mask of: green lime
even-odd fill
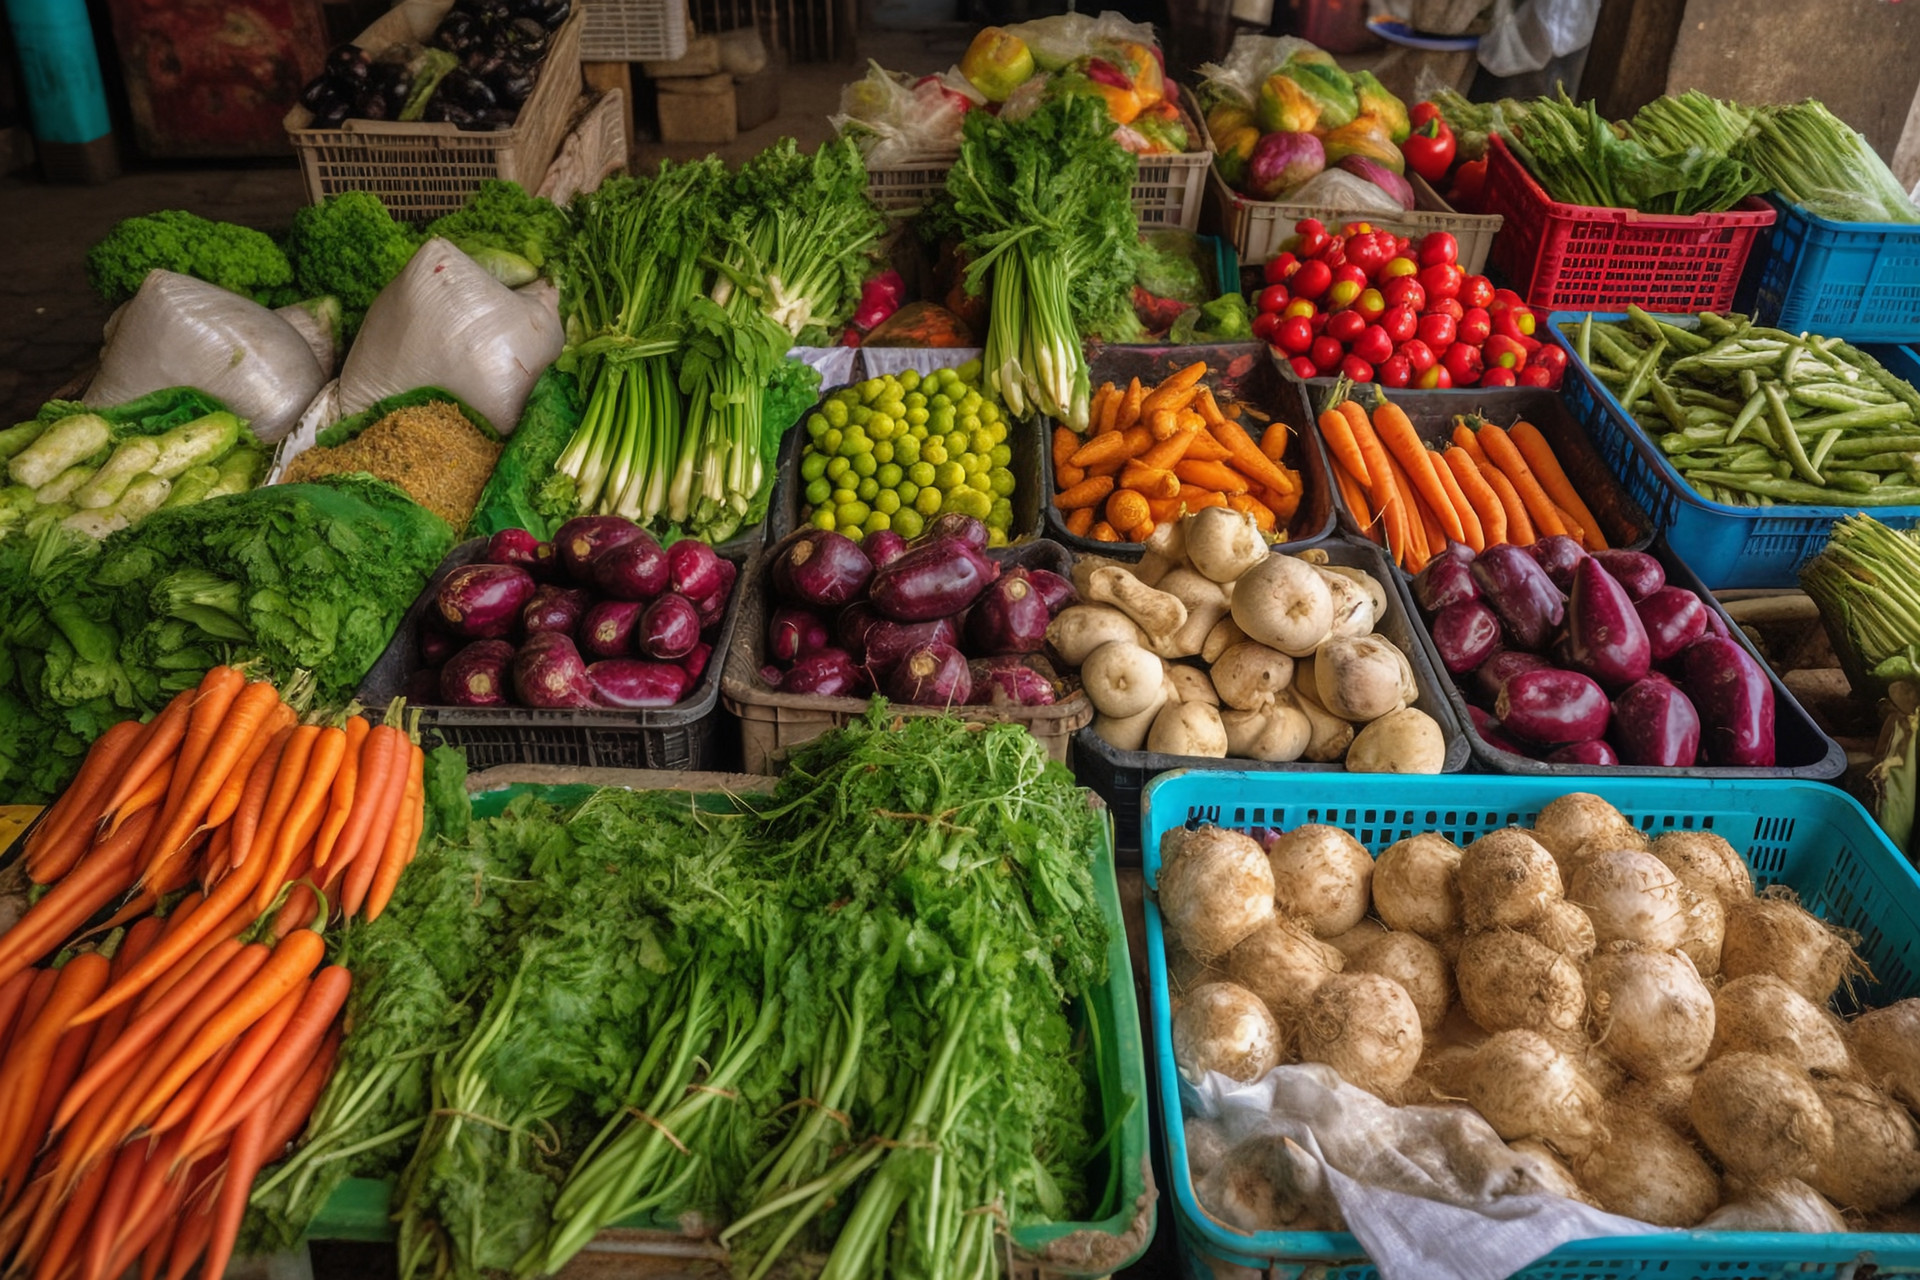
[[[836,522],[841,529],[861,526],[871,512],[864,502],[855,501],[842,504],[835,512]]]
[[[863,405],[856,405],[849,410],[850,425],[864,426],[873,416],[872,410]]]
[[[877,414],[869,422],[866,427],[866,432],[869,438],[876,441],[891,439],[898,428],[894,419],[885,415]]]
[[[901,499],[899,494],[891,489],[880,489],[872,500],[873,505],[877,511],[890,515],[898,511],[901,506]]]
[[[1013,510],[1009,501],[1003,498],[994,501],[985,520],[990,528],[1006,529],[1010,527],[1013,517]]]
[[[929,419],[929,411],[924,407],[909,406],[906,415],[906,421],[911,425],[917,426],[926,424]]]
[[[999,407],[989,400],[982,403],[976,414],[982,423],[989,426],[998,425],[1005,427]]]
[[[949,456],[957,456],[966,453],[968,449],[968,436],[966,432],[956,429],[948,434],[945,439],[945,446]]]
[[[908,507],[912,506],[920,491],[920,486],[910,480],[902,480],[896,485],[894,490],[898,495],[901,505]]]
[[[813,513],[811,522],[815,528],[832,531],[836,526],[835,512],[830,508],[823,507]]]
[[[970,452],[984,454],[990,453],[995,443],[990,431],[976,424],[968,432]]]
[[[861,480],[856,492],[858,500],[870,503],[876,498],[880,491],[880,486],[875,479],[869,477]]]
[[[873,443],[865,434],[850,430],[844,438],[838,452],[845,456],[857,459],[871,454]]]
[[[1007,424],[1003,421],[996,420],[987,426],[991,439],[997,444],[1005,443],[1008,432]]]
[[[852,484],[848,484],[843,487],[837,488],[830,494],[830,500],[833,505],[838,506],[858,500],[857,490]]]
[[[902,507],[897,513],[893,513],[890,517],[892,529],[904,538],[911,539],[920,535],[924,527],[923,517],[911,507]]]
[[[832,425],[823,412],[816,412],[808,416],[807,425],[808,434],[816,439]]]
[[[917,370],[907,369],[898,374],[898,385],[908,392],[916,391],[921,382],[921,375]]]
[[[906,436],[893,441],[893,460],[904,466],[913,464],[921,459],[920,442],[911,436]]]
[[[820,443],[823,451],[829,454],[838,454],[845,436],[842,429],[829,429],[823,436]]]
[[[844,427],[849,420],[848,405],[844,400],[836,398],[828,401],[824,407],[822,413],[827,423],[833,427]]]
[[[987,544],[988,549],[1008,546],[1008,537],[1005,528],[989,525]]]
[[[1002,444],[995,444],[989,451],[989,462],[994,467],[1009,467],[1011,460],[1011,450],[1009,446]]]
[[[976,358],[967,362],[954,371],[957,382],[978,383],[982,373],[982,365],[980,360]]]
[[[943,502],[942,496],[939,490],[931,487],[924,487],[917,496],[914,506],[915,510],[925,516],[932,516],[938,514],[941,510]]]
[[[823,477],[810,480],[805,492],[807,502],[816,506],[826,502],[832,493],[832,483]]]
[[[1003,466],[990,471],[988,479],[988,491],[997,497],[1004,498],[1010,497],[1015,490],[1016,482],[1011,472]]]
[[[865,405],[872,405],[885,393],[884,381],[876,378],[859,384],[859,400]]]
[[[884,513],[876,511],[869,515],[863,526],[863,535],[870,535],[890,528],[890,517]]]
[[[870,477],[876,473],[878,465],[871,453],[869,446],[867,451],[861,452],[852,459],[852,467],[854,472],[861,477]]]
[[[808,481],[819,479],[825,475],[828,463],[826,455],[809,449],[802,459],[800,469],[802,478]]]
[[[921,460],[938,465],[948,461],[948,452],[944,441],[940,439],[929,439],[921,449]]]
[[[886,464],[893,462],[895,454],[895,443],[890,440],[883,440],[873,446],[872,456],[877,463]]]
[[[823,473],[830,480],[837,481],[848,474],[851,468],[851,461],[844,457],[836,456],[827,460]]]
[[[910,466],[906,472],[912,483],[924,487],[934,484],[936,475],[936,466],[932,463],[924,460]]]
[[[960,399],[958,406],[962,414],[976,415],[983,402],[982,398],[978,391],[970,390]]]
[[[993,501],[989,495],[976,489],[967,489],[961,495],[959,509],[976,519],[984,521],[991,512]]]
[[[949,461],[938,465],[933,482],[944,490],[963,485],[966,479],[966,470],[960,463]]]
[[[899,484],[904,474],[903,470],[897,463],[889,462],[882,462],[875,474],[875,478],[882,487],[890,489]]]

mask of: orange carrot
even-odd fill
[[[1472,428],[1465,419],[1457,419],[1450,436],[1454,444],[1464,450],[1479,468],[1485,469],[1491,465]]]
[[[376,871],[365,903],[364,918],[370,922],[381,913],[390,899],[401,873],[414,856],[424,823],[424,750],[416,743],[409,743],[410,762],[406,787],[402,794],[401,809]],[[1130,528],[1130,540],[1143,542],[1151,535],[1153,522],[1150,515]]]
[[[277,689],[268,681],[257,681],[227,694],[225,686],[243,679],[230,668],[215,668],[231,672],[232,678],[209,692],[195,708],[169,795],[169,817],[155,842],[156,858],[163,862],[177,856],[189,833],[205,818],[214,799],[273,707],[281,704]],[[203,715],[219,717],[203,724]]]
[[[161,1142],[156,1149],[141,1143],[144,1158],[123,1215],[124,1224],[103,1260],[98,1274],[104,1277],[123,1276],[133,1260],[141,1254],[166,1224],[166,1206],[183,1200],[188,1190],[182,1179],[168,1177],[179,1141],[176,1134]],[[89,1257],[94,1256],[90,1241]]]
[[[87,919],[123,894],[132,883],[137,850],[158,814],[150,807],[135,815],[116,835],[93,848],[69,874],[30,907],[8,932],[0,935],[0,981],[35,962]]]
[[[81,1276],[88,1280],[106,1280],[106,1264],[113,1245],[124,1228],[128,1208],[136,1186],[147,1165],[147,1152],[143,1144],[129,1143],[115,1154],[104,1192],[89,1220],[85,1237],[80,1244]]]
[[[1348,474],[1362,486],[1371,487],[1370,473],[1347,417],[1337,408],[1330,408],[1320,415],[1318,422],[1322,437],[1334,459]]]
[[[1507,522],[1504,508],[1496,494],[1466,451],[1455,444],[1442,455],[1462,494],[1473,508],[1480,523],[1484,540],[1488,547],[1508,542]]]
[[[265,1160],[265,1137],[269,1119],[266,1108],[258,1108],[244,1120],[236,1131],[220,1186],[214,1200],[212,1230],[202,1263],[201,1274],[210,1278],[224,1275],[240,1230],[254,1177]]]
[[[1488,424],[1480,429],[1477,435],[1488,456],[1512,484],[1524,505],[1534,528],[1543,536],[1565,535],[1567,531],[1552,502],[1505,431],[1496,425]]]
[[[236,859],[262,858],[271,871],[272,859],[296,796],[300,794],[306,782],[313,751],[321,736],[321,727],[316,725],[299,725],[294,728],[280,755],[251,846],[246,850],[234,849]]]
[[[1418,493],[1396,457],[1382,445],[1380,455],[1392,478],[1396,502],[1400,509],[1400,531],[1405,549],[1401,563],[1409,572],[1416,573],[1427,563],[1431,555]],[[1370,466],[1375,460],[1369,457]]]
[[[137,813],[150,809],[155,813],[156,822],[147,829],[150,836],[156,832],[161,806],[175,770],[175,760],[169,759],[161,763],[123,803],[101,833],[106,838],[111,838]]]
[[[1099,431],[1104,433],[1122,429],[1118,427],[1118,414],[1124,398],[1120,392],[1112,388],[1111,384],[1106,384],[1108,393],[1101,407],[1097,420]]]
[[[205,1248],[211,1235],[213,1220],[212,1212],[213,1198],[219,1186],[217,1180],[189,1200],[173,1240],[168,1249],[165,1280],[184,1280]]]
[[[4,1059],[17,1016],[37,971],[28,969],[23,969],[0,983],[0,1063],[4,1063]]]
[[[1339,492],[1346,505],[1351,516],[1368,538],[1378,543],[1382,538],[1382,520],[1379,514],[1370,509],[1364,487],[1348,471],[1344,465],[1336,463],[1332,469]]]
[[[1188,514],[1210,507],[1226,507],[1226,495],[1215,489],[1191,483],[1183,483],[1179,496]]]
[[[1501,470],[1489,461],[1479,466],[1482,476],[1498,498],[1507,520],[1507,536],[1510,543],[1519,546],[1529,546],[1537,540],[1537,534],[1532,525],[1525,506],[1511,482]]]
[[[1069,459],[1069,465],[1089,468],[1111,460],[1124,460],[1129,454],[1127,433],[1115,431],[1094,436],[1081,445]]]
[[[1069,533],[1079,537],[1089,536],[1094,522],[1094,511],[1092,505],[1073,509],[1067,514],[1066,525]]]
[[[1162,408],[1154,412],[1148,420],[1148,428],[1156,441],[1164,441],[1178,434],[1182,428],[1181,423],[1181,414],[1170,408]]]
[[[1368,487],[1370,507],[1381,520],[1382,533],[1395,563],[1405,566],[1411,541],[1410,532],[1415,518],[1408,507],[1412,492],[1402,493],[1397,484],[1389,455],[1364,411],[1355,401],[1348,400],[1336,407],[1346,419],[1373,482]]]
[[[1198,434],[1197,430],[1185,430],[1161,441],[1140,456],[1136,461],[1143,467],[1158,470],[1168,470],[1182,459]]]
[[[1130,460],[1122,472],[1119,480],[1121,490],[1132,490],[1145,497],[1165,499],[1177,496],[1181,481],[1173,470],[1149,468],[1139,460]]]
[[[1274,511],[1263,502],[1247,494],[1228,495],[1228,505],[1231,509],[1253,516],[1257,528],[1264,533],[1271,533],[1275,531],[1277,523]]]
[[[42,1215],[36,1215],[35,1230],[31,1229],[20,1247],[20,1256],[38,1255],[39,1260],[32,1272],[36,1280],[64,1275],[75,1247],[92,1220],[113,1169],[113,1162],[100,1162],[74,1187],[70,1196],[45,1195],[42,1200]]]
[[[1516,422],[1507,434],[1542,488],[1556,505],[1583,529],[1582,543],[1591,551],[1608,549],[1608,544],[1595,517],[1565,473],[1547,440],[1536,426],[1523,420]]]
[[[1476,553],[1485,550],[1487,544],[1482,524],[1478,515],[1462,490],[1443,454],[1432,453],[1430,463],[1449,504],[1453,507],[1465,534],[1465,544]]]
[[[28,1183],[33,1160],[48,1135],[53,1111],[78,1072],[95,1036],[95,1026],[89,1025],[66,1030],[61,1033],[50,1058],[45,1076],[35,1096],[23,1130],[24,1140],[16,1145],[11,1166],[5,1170],[0,1191],[0,1212],[16,1202]]]
[[[40,885],[53,882],[70,870],[87,849],[107,793],[119,780],[119,771],[147,730],[145,725],[131,719],[111,726],[94,742],[78,774],[28,837],[25,844],[28,877]]]
[[[1080,507],[1093,507],[1109,495],[1116,486],[1112,476],[1094,476],[1055,496],[1054,505],[1060,510],[1069,510]]]
[[[233,667],[221,664],[207,670],[195,692],[195,697],[189,708],[187,729],[179,749],[175,783],[169,790],[167,801],[169,809],[177,805],[187,791],[187,781],[201,769],[218,730],[235,700],[247,686],[245,676]],[[269,682],[256,682],[272,689]]]
[[[1056,470],[1069,464],[1072,456],[1082,443],[1082,439],[1069,428],[1064,425],[1056,425],[1053,432],[1051,444],[1052,450],[1052,461]]]
[[[1293,487],[1293,478],[1264,453],[1243,428],[1237,423],[1223,419],[1211,428],[1214,437],[1230,450],[1234,467],[1251,479],[1265,484],[1282,492],[1289,492]],[[1278,423],[1268,426],[1268,431],[1283,430]]]
[[[1177,497],[1170,499],[1149,499],[1148,503],[1150,515],[1156,524],[1178,519],[1184,514],[1184,506]]]
[[[1130,380],[1128,388],[1122,396],[1115,420],[1116,429],[1125,430],[1134,426],[1139,422],[1141,415],[1141,407],[1147,395],[1147,390],[1137,376]]]
[[[13,1039],[4,1069],[0,1069],[0,1171],[10,1170],[20,1144],[37,1144],[38,1135],[28,1135],[29,1121],[41,1091],[54,1064],[60,1042],[74,1013],[96,997],[106,984],[112,964],[97,952],[82,952],[60,969],[45,1005],[24,1032]],[[17,1195],[18,1187],[9,1187],[9,1192]]]
[[[1088,421],[1090,434],[1098,434],[1104,429],[1101,424],[1103,412],[1109,399],[1115,394],[1111,383],[1107,383],[1094,390],[1089,400],[1088,411]]]
[[[168,1132],[199,1115],[222,1112],[239,1093],[261,1061],[272,1048],[309,994],[311,983],[304,983],[291,991],[235,1041],[232,1052],[212,1078],[203,1092],[191,1100],[182,1095],[174,1096],[156,1118],[149,1130],[156,1134]]]
[[[1200,430],[1183,455],[1184,460],[1205,461],[1225,461],[1232,457],[1231,451],[1213,437],[1210,431]]]
[[[1222,494],[1247,492],[1250,487],[1249,480],[1229,465],[1223,463],[1186,460],[1175,466],[1175,473],[1184,482],[1214,490]]]
[[[1457,542],[1467,542],[1466,533],[1458,511],[1451,503],[1434,467],[1432,456],[1421,441],[1404,411],[1389,401],[1383,401],[1374,408],[1373,425],[1383,444],[1411,481],[1414,491],[1428,508],[1448,537]]]
[[[390,735],[394,743],[382,790],[376,793],[364,842],[358,850],[353,866],[346,876],[340,896],[342,918],[350,918],[358,913],[386,852],[394,827],[398,823],[413,770],[412,754],[417,748],[389,724],[381,728]]]
[[[1142,403],[1141,412],[1143,416],[1150,415],[1154,410],[1164,407],[1181,408],[1192,399],[1192,390],[1207,370],[1207,365],[1202,361],[1195,362],[1165,378]]]
[[[1118,529],[1131,529],[1140,522],[1152,518],[1144,495],[1134,490],[1122,488],[1108,498],[1105,508],[1105,515],[1108,521]]]
[[[177,694],[155,718],[146,737],[120,777],[102,810],[102,822],[112,822],[120,808],[162,764],[173,759],[186,732],[192,699],[197,690],[187,689]]]
[[[1089,535],[1096,541],[1114,543],[1122,541],[1121,535],[1106,521],[1102,520],[1093,525]]]
[[[256,903],[263,912],[286,879],[287,873],[298,853],[309,846],[318,832],[334,780],[344,756],[346,737],[345,729],[329,726],[319,730],[310,755],[274,842]]]
[[[282,702],[271,708],[256,729],[242,756],[234,764],[209,807],[206,819],[207,825],[218,827],[228,822],[237,810],[246,787],[261,756],[272,747],[281,730],[297,723],[298,717],[292,708]]]
[[[316,867],[324,867],[351,808],[358,771],[360,751],[371,725],[362,715],[347,716],[344,726],[345,740],[343,753],[330,793],[327,811],[314,843],[314,863]]]

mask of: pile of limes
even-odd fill
[[[980,361],[923,375],[911,370],[875,378],[835,391],[806,421],[808,436],[799,463],[804,495],[803,519],[817,528],[840,531],[855,539],[889,528],[910,539],[921,533],[927,519],[954,511],[981,519],[989,529],[989,546],[1005,545],[1014,515],[1010,500],[1015,488],[1005,416],[979,389]]]

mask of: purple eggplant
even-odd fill
[[[688,653],[678,660],[678,664],[686,675],[689,688],[697,684],[706,671],[714,650],[712,645],[702,641],[694,646]]]
[[[1575,566],[1588,555],[1577,541],[1565,535],[1552,535],[1536,540],[1527,550],[1531,557],[1541,566],[1555,586],[1563,592],[1570,590]]]
[[[703,631],[716,626],[725,615],[737,577],[738,570],[732,562],[721,559],[719,563],[720,575],[720,584],[712,594],[694,600]]]
[[[1599,684],[1584,674],[1550,667],[1522,672],[1508,679],[1493,709],[1507,733],[1548,747],[1604,738],[1611,715],[1606,695]]]
[[[1681,769],[1693,765],[1698,757],[1701,739],[1701,723],[1695,707],[1686,694],[1667,680],[1650,676],[1632,685],[1617,697],[1613,705],[1612,739],[1624,764]]]
[[[1481,594],[1472,577],[1470,551],[1467,559],[1444,554],[1431,560],[1412,580],[1412,590],[1419,608],[1431,615],[1454,604],[1478,599]]]
[[[1050,613],[1041,594],[1024,569],[1014,568],[990,584],[973,603],[967,614],[965,633],[970,650],[983,656],[1040,652],[1044,647]]]
[[[1649,640],[1651,660],[1657,664],[1668,661],[1706,633],[1711,611],[1694,592],[1678,586],[1663,586],[1635,603],[1635,608]]]
[[[521,621],[522,632],[529,635],[544,631],[574,632],[590,605],[590,597],[584,589],[565,587],[549,583],[539,585],[522,610]]]
[[[1666,585],[1665,571],[1658,559],[1646,552],[1609,549],[1593,553],[1593,558],[1612,576],[1617,580],[1635,602],[1645,600]]]
[[[1502,650],[1490,656],[1474,673],[1471,693],[1476,700],[1489,706],[1494,704],[1508,680],[1523,671],[1547,668],[1553,665],[1540,655],[1518,650]]]
[[[633,651],[633,634],[646,607],[639,602],[608,600],[590,606],[577,631],[580,647],[595,658],[608,659],[629,656]]]
[[[913,705],[948,707],[966,705],[971,697],[971,682],[967,661],[959,651],[948,644],[935,643],[916,647],[894,666],[886,682],[886,691],[893,700]]]
[[[462,640],[454,636],[440,623],[437,609],[429,609],[423,613],[418,637],[420,657],[423,664],[436,667],[442,664],[463,646]]]
[[[874,575],[868,589],[869,601],[884,615],[903,622],[916,622],[954,615],[969,607],[999,575],[999,566],[968,543],[956,537],[944,537],[932,542],[921,541],[905,555]]]
[[[856,663],[865,664],[867,636],[874,626],[886,619],[866,601],[860,601],[844,607],[835,617],[833,629],[833,644],[847,652]]]
[[[601,593],[612,599],[639,602],[651,601],[668,590],[670,578],[668,553],[651,536],[642,531],[638,536],[604,548],[594,555],[591,565],[594,582]]]
[[[547,709],[585,708],[596,705],[592,683],[588,677],[585,663],[571,637],[555,632],[544,632],[531,637],[516,653],[511,667],[512,687],[516,701],[525,706]]]
[[[1077,602],[1077,594],[1072,584],[1067,578],[1046,569],[1026,569],[1030,581],[1038,590],[1050,616]]]
[[[860,546],[876,569],[890,563],[908,550],[907,540],[894,530],[887,529],[868,534],[861,541]]]
[[[1503,623],[1509,642],[1515,647],[1537,652],[1543,649],[1565,616],[1565,600],[1544,569],[1526,550],[1500,543],[1477,556],[1470,567],[1474,582]]]
[[[778,692],[833,697],[858,696],[862,686],[862,675],[845,651],[833,647],[813,651],[799,660],[779,679]]]
[[[634,637],[638,652],[666,663],[685,655],[699,642],[700,626],[698,611],[691,601],[680,595],[670,592],[661,596],[650,604],[641,618]]]
[[[1012,707],[1051,705],[1057,700],[1053,682],[1036,669],[1023,665],[990,659],[976,659],[968,662],[973,704]]]
[[[825,622],[812,611],[791,606],[777,605],[769,617],[766,647],[767,657],[778,662],[790,662],[810,652],[828,646],[831,637]]]
[[[499,530],[490,539],[483,557],[489,563],[516,565],[526,570],[538,580],[548,580],[556,569],[555,551],[552,544],[540,541],[525,529],[510,528]]]
[[[917,623],[902,623],[883,618],[868,628],[863,637],[864,656],[861,663],[878,683],[912,650],[929,645],[957,646],[960,641],[960,629],[954,617],[943,617]]]
[[[790,602],[824,608],[841,605],[859,597],[874,575],[873,565],[857,543],[835,531],[809,530],[789,543],[773,560],[772,579],[776,596]]]
[[[519,621],[521,609],[534,593],[535,583],[525,568],[481,562],[456,568],[445,578],[434,600],[442,622],[455,634],[470,638],[501,638],[510,635]]]
[[[594,581],[592,562],[596,555],[608,547],[642,536],[644,532],[639,526],[618,516],[591,515],[576,517],[565,522],[555,533],[553,545],[566,576],[580,585],[592,585]]]
[[[1547,763],[1600,767],[1616,767],[1622,762],[1613,747],[1603,740],[1591,740],[1558,747],[1544,758]]]
[[[1700,715],[1705,760],[1712,765],[1770,767],[1776,763],[1774,691],[1768,675],[1742,644],[1728,637],[1704,636],[1682,652],[1682,685]]]
[[[1521,744],[1506,734],[1502,725],[1493,715],[1477,706],[1469,705],[1468,710],[1474,729],[1485,743],[1493,748],[1517,755],[1529,755],[1532,749]]]
[[[1595,678],[1607,689],[1621,690],[1647,675],[1652,660],[1649,639],[1628,592],[1596,558],[1588,556],[1576,566],[1567,611],[1568,654],[1572,667]]]
[[[1459,675],[1474,671],[1486,662],[1500,648],[1501,622],[1495,612],[1480,600],[1462,600],[1445,607],[1434,616],[1430,629],[1435,646],[1449,672]]]
[[[441,668],[440,701],[447,705],[470,707],[495,707],[508,705],[509,671],[517,653],[512,645],[501,639],[477,640],[460,650]]]
[[[594,662],[585,668],[595,702],[602,706],[626,709],[661,708],[673,706],[683,698],[691,682],[683,668],[676,664],[628,658],[617,658]]]
[[[932,544],[946,537],[957,538],[978,551],[985,551],[989,538],[987,528],[981,521],[971,516],[956,512],[948,512],[929,521],[922,533],[913,543],[915,547]]]
[[[1704,635],[1731,639],[1731,633],[1725,620],[1717,609],[1708,606]]]
[[[709,545],[693,538],[683,538],[667,549],[668,585],[676,593],[696,601],[726,590],[725,563]]]

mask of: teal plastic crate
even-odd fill
[[[1108,1148],[1089,1175],[1090,1186],[1102,1184],[1111,1159],[1121,1162],[1112,1212],[1098,1221],[1029,1224],[1012,1230],[1008,1280],[1093,1280],[1132,1265],[1147,1250],[1156,1229],[1158,1199],[1149,1152],[1148,1094],[1143,1045],[1109,830],[1101,848],[1092,852],[1094,887],[1109,933],[1107,982],[1069,1010],[1076,1027],[1087,1025],[1089,1006],[1100,1029],[1096,1077],[1103,1122],[1113,1134]],[[679,1269],[696,1260],[723,1269],[727,1252],[708,1237],[686,1234],[670,1222],[636,1220],[623,1223],[617,1249],[635,1276],[694,1274]],[[328,1199],[309,1230],[309,1238],[383,1243],[396,1237],[390,1215],[391,1184],[383,1180],[349,1179]],[[558,806],[578,805],[598,789],[584,784],[517,784],[473,796],[475,817],[495,817],[517,796],[529,793]],[[697,804],[724,813],[734,806],[724,793],[696,793]]]
[[[1920,340],[1920,224],[1844,222],[1823,218],[1774,194],[1769,197],[1779,216],[1749,260],[1737,307],[1764,322],[1795,333],[1805,331],[1860,342],[1904,343]]]
[[[1857,931],[1875,982],[1858,993],[1870,1006],[1920,994],[1920,879],[1856,801],[1837,789],[1816,783],[1769,780],[1568,778],[1465,775],[1418,778],[1342,774],[1300,775],[1175,771],[1148,786],[1142,818],[1147,882],[1156,884],[1161,836],[1171,828],[1208,823],[1244,831],[1322,823],[1345,828],[1375,855],[1395,841],[1432,830],[1462,844],[1507,825],[1530,825],[1544,804],[1573,790],[1599,793],[1651,834],[1673,829],[1713,829],[1744,854],[1757,886],[1786,885],[1816,914]],[[1688,1231],[1579,1241],[1563,1245],[1524,1271],[1515,1280],[1758,1280],[1920,1275],[1920,1233],[1797,1234]],[[1155,1061],[1182,1274],[1195,1280],[1243,1276],[1240,1267],[1277,1280],[1379,1280],[1356,1239],[1347,1232],[1238,1232],[1209,1219],[1199,1208],[1188,1167],[1178,1073],[1172,1056],[1166,942],[1153,893],[1145,903]]]
[[[1571,334],[1588,313],[1581,311],[1555,311],[1547,317],[1548,334],[1569,351],[1569,367],[1561,389],[1568,406],[1629,494],[1652,516],[1674,549],[1711,589],[1797,587],[1799,569],[1825,547],[1837,520],[1862,508],[1844,506],[1778,505],[1771,507],[1734,506],[1705,499],[1692,488],[1610,391],[1577,356]],[[1894,374],[1920,387],[1920,356],[1912,348],[1872,346],[1866,349]],[[1920,525],[1920,505],[1868,508],[1875,518],[1895,529]],[[1669,315],[1660,318],[1685,329],[1698,326],[1695,315]],[[1595,312],[1596,321],[1625,321],[1624,312]]]

